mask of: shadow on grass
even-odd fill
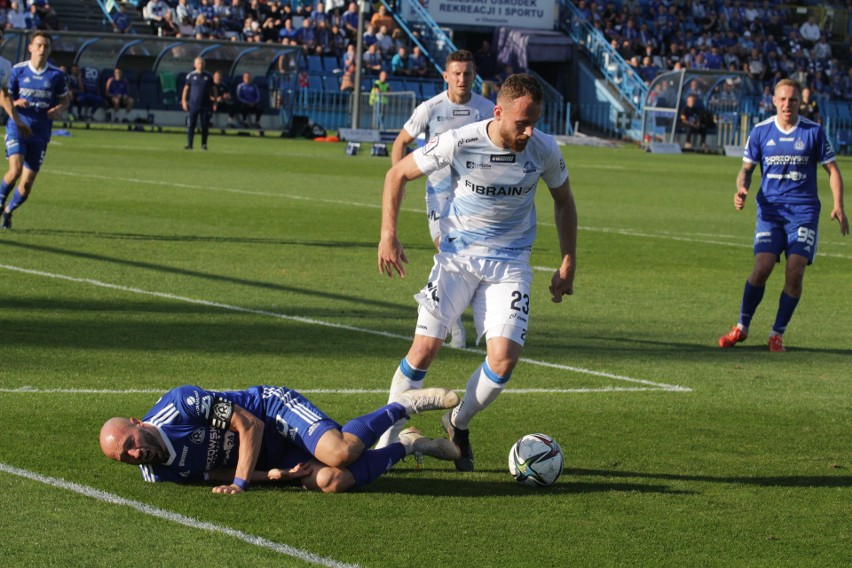
[[[739,345],[731,349],[722,349],[717,346],[715,337],[709,337],[707,343],[679,343],[668,341],[642,339],[620,335],[610,337],[584,334],[581,341],[590,342],[582,346],[583,353],[592,353],[598,351],[623,358],[642,357],[668,357],[679,360],[700,356],[717,361],[722,357],[746,353],[750,355],[763,354],[772,357],[779,356],[769,352],[766,344],[759,341],[746,345]],[[794,346],[788,347],[788,353],[805,353],[843,355],[852,355],[852,349],[826,349]],[[556,343],[545,337],[536,336],[535,347],[542,354],[555,350],[563,353],[565,349],[564,343]],[[631,350],[630,345],[635,345],[635,349]]]
[[[279,283],[265,282],[240,278],[185,269],[147,262],[143,262],[91,253],[70,250],[54,247],[6,241],[0,241],[0,245],[15,247],[27,250],[60,255],[103,263],[120,265],[167,274],[173,274],[206,280],[267,290],[315,297],[327,300],[335,300],[347,303],[353,303],[407,315],[414,319],[414,309],[411,304],[402,305],[389,302],[374,300],[342,293],[338,294],[313,289],[283,285]],[[326,242],[323,246],[335,247],[340,246],[347,246],[347,243]],[[279,241],[280,245],[295,244]]]
[[[794,487],[827,488],[852,487],[852,476],[757,476],[753,477],[743,476],[724,476],[690,475],[601,470],[572,469],[566,470],[566,474],[577,476],[618,478],[629,478],[650,479],[672,481],[692,481],[699,482],[753,485],[764,487]]]

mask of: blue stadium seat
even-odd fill
[[[309,74],[308,79],[308,88],[312,90],[320,91],[324,91],[324,78],[322,74]]]
[[[397,79],[389,78],[388,83],[390,87],[391,92],[400,92],[407,91],[406,85],[405,81],[401,79]]]
[[[313,55],[307,55],[306,58],[306,68],[309,73],[320,73],[324,72],[323,61],[321,56]]]
[[[337,57],[333,55],[325,55],[321,56],[323,69],[327,73],[331,72],[342,67]]]

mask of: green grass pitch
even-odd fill
[[[655,156],[631,148],[564,147],[580,218],[575,294],[560,305],[548,301],[549,272],[559,263],[551,200],[543,185],[537,195],[539,234],[532,260],[536,275],[527,348],[504,395],[471,425],[478,471],[461,475],[449,464],[427,460],[419,470],[410,459],[362,491],[323,496],[289,488],[258,487],[241,496],[211,495],[209,487],[143,483],[137,469],[108,461],[100,452],[96,435],[103,421],[113,415],[140,416],[169,388],[189,382],[216,389],[280,383],[303,391],[340,422],[383,405],[393,370],[408,348],[416,315],[414,295],[425,282],[433,252],[425,223],[422,180],[409,186],[400,221],[401,238],[411,262],[406,279],[379,276],[376,264],[381,188],[389,159],[344,154],[344,145],[299,140],[211,137],[209,151],[185,152],[179,135],[71,130],[72,137],[55,137],[30,200],[15,214],[13,230],[0,233],[0,564],[7,566],[344,566],[386,567],[649,566],[840,566],[852,564],[850,280],[852,276],[852,244],[828,218],[832,203],[825,172],[819,172],[823,209],[818,261],[806,271],[804,296],[785,337],[788,353],[771,355],[765,345],[783,280],[780,268],[773,276],[747,342],[724,352],[715,342],[736,321],[743,283],[751,267],[754,200],[737,213],[732,202],[739,159],[711,156]],[[541,431],[553,436],[564,448],[567,468],[555,487],[538,490],[517,485],[506,471],[509,447],[520,435]],[[460,389],[485,356],[481,346],[442,351],[426,383]],[[440,435],[439,412],[413,420],[428,434]],[[840,158],[840,169],[852,180],[852,159]]]

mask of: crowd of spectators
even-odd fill
[[[236,41],[273,43],[299,47],[305,55],[332,55],[342,60],[355,47],[358,30],[358,3],[341,0],[330,0],[328,4],[317,0],[149,0],[138,5],[152,32],[160,36],[190,37],[198,39],[228,39]],[[412,46],[404,32],[398,28],[393,17],[382,4],[376,9],[369,3],[363,34],[365,71],[374,75],[384,70],[396,75],[425,76],[428,68],[425,57],[416,46]],[[354,62],[346,60],[342,65],[344,73]]]
[[[811,90],[813,96],[852,101],[852,42],[849,34],[833,38],[831,20],[818,21],[814,14],[824,14],[822,10],[813,10],[803,22],[798,10],[777,0],[746,1],[734,0],[666,0],[606,2],[576,0],[576,7],[582,15],[610,41],[611,45],[648,84],[661,72],[681,68],[740,71],[747,73],[761,89],[768,87],[771,91],[781,78],[792,77]],[[852,0],[836,5],[852,15]]]
[[[0,0],[0,25],[6,29],[31,30],[60,30],[59,16],[46,0],[20,0],[14,1]]]

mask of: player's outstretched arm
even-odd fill
[[[573,284],[576,267],[576,245],[578,221],[575,201],[570,186],[570,182],[567,178],[559,188],[550,188],[554,201],[555,221],[560,244],[562,260],[560,268],[555,271],[552,277],[550,288],[553,303],[561,303],[563,295],[573,295]]]
[[[378,249],[378,268],[380,273],[393,277],[394,270],[401,277],[405,277],[405,270],[403,264],[409,262],[397,235],[398,219],[403,194],[406,183],[423,175],[412,155],[408,155],[390,169],[386,175],[383,192],[381,234]]]
[[[734,205],[737,210],[742,210],[747,198],[756,164],[749,162],[743,162],[743,166],[738,175],[736,182],[737,190],[734,197]]]
[[[251,479],[260,453],[264,428],[263,422],[248,411],[237,405],[233,405],[233,410],[230,420],[229,430],[237,433],[240,441],[238,460],[234,477],[234,483],[213,487],[213,493],[221,493],[232,494],[244,492],[248,485],[240,486],[240,480],[247,484]]]
[[[842,176],[839,168],[836,162],[831,162],[823,165],[828,173],[830,186],[833,196],[833,207],[830,218],[833,220],[837,220],[840,225],[841,234],[845,236],[849,234],[849,223],[844,208],[844,186]]]

